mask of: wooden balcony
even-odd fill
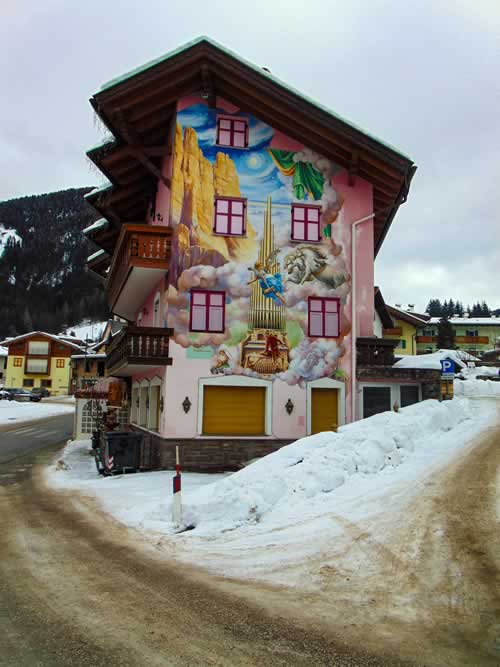
[[[384,328],[383,333],[384,336],[402,336],[402,327],[394,327],[390,328]]]
[[[106,363],[108,375],[119,376],[128,376],[148,370],[148,368],[168,365],[172,365],[172,360],[169,356],[169,338],[173,333],[172,329],[155,327],[141,327],[129,326],[122,329],[111,342],[107,349]]]
[[[416,337],[416,340],[417,344],[435,344],[437,341],[437,336],[431,336],[421,335]]]
[[[165,226],[126,224],[122,227],[116,247],[106,284],[109,305],[113,313],[130,321],[134,319],[136,312],[143,303],[150,292],[169,268],[170,252],[171,228]]]
[[[398,342],[396,339],[388,339],[373,337],[358,337],[356,342],[357,348],[357,362],[358,366],[391,366],[395,363],[394,349]]]
[[[485,345],[489,344],[489,336],[455,336],[455,343],[458,345],[462,344]]]

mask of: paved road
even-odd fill
[[[73,425],[73,414],[71,413],[34,422],[26,422],[17,426],[8,426],[0,432],[0,485],[2,481],[2,466],[38,451],[44,449],[48,446],[65,442],[72,435]]]
[[[98,514],[81,513],[75,503],[84,502],[72,493],[53,492],[44,485],[40,465],[48,462],[70,431],[70,417],[64,416],[42,423],[40,434],[23,427],[0,434],[4,459],[0,467],[0,608],[0,666],[5,667],[62,667],[68,665],[79,667],[207,666],[237,666],[272,665],[277,667],[322,665],[387,667],[401,662],[366,655],[359,644],[353,649],[342,645],[342,636],[297,626],[272,609],[268,610],[228,593],[211,576],[175,563],[161,561],[138,550],[134,535],[115,522]]]

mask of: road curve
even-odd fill
[[[114,522],[89,516],[75,509],[76,497],[47,490],[37,475],[27,475],[31,464],[26,460],[17,462],[19,480],[0,488],[0,605],[4,615],[0,637],[0,664],[6,666],[83,666],[230,665],[381,665],[401,665],[399,661],[365,655],[360,647],[355,650],[345,647],[328,632],[306,630],[281,617],[219,589],[216,579],[174,563],[163,563],[134,549],[129,532]],[[49,450],[38,461],[48,460]]]

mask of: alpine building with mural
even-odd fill
[[[405,200],[415,168],[410,159],[288,87],[265,70],[252,65],[207,38],[200,38],[172,53],[103,86],[90,101],[113,137],[87,153],[110,182],[86,196],[103,217],[87,231],[101,249],[89,259],[89,267],[103,275],[112,312],[129,323],[110,342],[107,352],[108,373],[128,379],[130,423],[156,436],[159,465],[171,463],[173,444],[183,444],[183,460],[205,461],[205,468],[232,467],[304,435],[331,429],[359,417],[356,378],[356,339],[369,340],[374,336],[374,258],[400,204]]]

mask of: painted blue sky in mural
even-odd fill
[[[290,179],[282,176],[270,157],[266,149],[270,145],[273,135],[273,128],[258,120],[249,114],[237,113],[249,119],[249,149],[243,150],[217,146],[215,142],[216,138],[216,118],[218,114],[229,115],[222,109],[210,109],[203,104],[197,104],[180,111],[177,118],[182,128],[191,127],[196,131],[200,147],[205,157],[213,164],[217,153],[222,150],[230,156],[234,162],[239,176],[241,192],[249,201],[260,201],[265,202],[266,196],[271,195],[273,203],[290,203],[293,198],[291,188]]]

